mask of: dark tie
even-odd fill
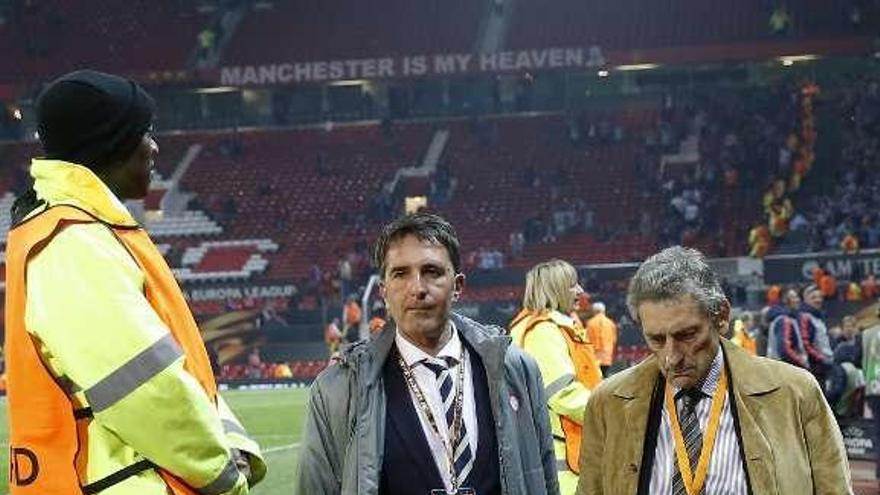
[[[447,427],[451,436],[454,422],[455,398],[453,376],[449,369],[459,364],[455,358],[449,357],[442,358],[447,362],[447,366],[426,361],[420,362],[427,368],[434,372],[444,408]],[[464,483],[473,466],[474,458],[464,422],[464,418],[462,417],[458,442],[453,447],[454,468],[459,485]],[[463,374],[464,367],[458,371]]]
[[[678,417],[685,445],[688,455],[692,476],[696,469],[702,447],[702,435],[698,417],[696,413],[696,406],[703,397],[702,391],[696,390],[682,393],[681,398],[682,406]],[[679,468],[677,459],[675,462],[675,473],[673,479],[672,491],[673,495],[687,495],[687,494]],[[704,493],[702,489],[700,493]]]

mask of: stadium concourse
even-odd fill
[[[574,264],[592,302],[602,301],[619,330],[610,374],[627,368],[647,356],[641,332],[625,309],[626,287],[639,262],[664,247],[678,243],[702,250],[722,277],[740,331],[755,339],[757,353],[763,353],[788,289],[819,288],[818,306],[784,310],[816,317],[828,334],[828,359],[813,368],[839,418],[858,493],[880,493],[874,462],[877,425],[863,386],[842,391],[834,378],[846,361],[858,368],[877,356],[850,356],[866,332],[877,326],[880,267],[880,12],[877,1],[657,0],[586,1],[496,0],[387,0],[381,10],[357,1],[290,2],[275,0],[156,0],[125,3],[0,0],[0,229],[4,250],[11,204],[30,185],[29,160],[42,153],[35,134],[34,100],[48,80],[83,66],[125,75],[143,84],[158,103],[154,133],[160,149],[148,197],[127,206],[150,233],[183,287],[230,403],[266,451],[271,475],[254,493],[281,494],[291,484],[308,384],[327,366],[329,353],[340,341],[365,338],[388,318],[377,291],[369,252],[381,226],[402,213],[424,208],[448,218],[460,235],[467,285],[456,311],[506,328],[519,309],[528,268],[556,257]]]

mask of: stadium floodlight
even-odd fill
[[[797,55],[783,56],[777,58],[784,66],[788,67],[792,65],[797,62],[804,62],[816,60],[819,56],[812,54],[805,54],[801,55]]]
[[[598,76],[603,78],[609,76],[609,71],[604,69],[598,71]]]
[[[220,86],[216,87],[199,88],[194,91],[199,94],[213,94],[226,93],[233,92],[238,90],[238,88],[231,86]]]
[[[329,83],[330,86],[355,86],[367,84],[370,81],[363,79],[352,79],[350,80],[344,80],[334,81]]]
[[[619,71],[637,71],[654,69],[659,67],[659,64],[649,63],[644,63],[640,64],[630,64],[620,65],[614,68]]]

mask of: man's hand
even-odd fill
[[[248,486],[252,486],[252,475],[249,460],[248,462],[247,454],[238,449],[232,449],[231,452],[236,466],[240,472],[244,475],[248,482]]]

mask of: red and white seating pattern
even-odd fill
[[[268,260],[264,257],[263,253],[278,251],[278,245],[269,239],[246,239],[238,240],[206,241],[195,247],[186,249],[181,260],[182,267],[173,270],[180,281],[235,280],[245,280],[251,278],[254,274],[264,272],[268,264]]]
[[[210,218],[204,211],[198,210],[186,210],[181,215],[171,216],[162,216],[156,217],[148,216],[145,227],[151,235],[155,237],[174,236],[196,236],[221,234],[223,231],[222,227]]]

